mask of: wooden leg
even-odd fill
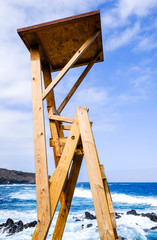
[[[58,217],[53,235],[52,240],[60,240],[62,237],[67,219],[69,212],[73,196],[77,181],[80,169],[82,163],[83,155],[82,151],[79,149],[77,149],[74,156],[73,162],[68,180],[67,180],[65,188],[62,193],[60,198],[61,204],[60,210],[58,216]]]
[[[32,91],[33,113],[33,117],[34,139],[35,162],[36,178],[36,184],[37,206],[37,212],[38,226],[34,234],[33,239],[43,240],[45,237],[45,230],[49,224],[51,218],[50,203],[49,188],[48,179],[47,162],[46,145],[45,136],[44,115],[42,97],[42,88],[41,73],[40,58],[39,51],[31,49],[30,51],[31,55],[31,64],[32,86]]]
[[[78,120],[80,130],[83,147],[84,151],[87,168],[90,183],[93,200],[97,219],[100,237],[101,240],[115,240],[114,233],[111,220],[106,197],[103,184],[100,170],[99,166],[99,162],[97,153],[93,139],[93,135],[91,129],[87,111],[87,109],[85,108],[78,107],[77,109],[76,107]]]
[[[49,181],[50,183],[50,191],[51,209],[51,216],[53,217],[59,198],[65,182],[68,172],[69,168],[75,152],[80,135],[80,133],[77,121],[76,120],[73,124],[67,139],[63,152],[58,165],[52,176]]]
[[[60,157],[58,154],[60,150],[59,137],[58,130],[57,128],[58,122],[52,121],[49,120],[50,127],[51,137],[53,140],[54,144],[53,151],[54,153],[55,167],[57,167]],[[55,113],[55,107],[56,109],[55,100],[53,89],[46,98],[48,114],[52,114],[51,115]],[[47,88],[52,81],[50,68],[48,63],[46,63],[42,66],[44,81],[45,88]]]
[[[117,228],[115,216],[113,205],[111,196],[107,181],[106,176],[104,170],[104,166],[102,165],[100,165],[100,169],[103,182],[104,186],[104,189],[106,193],[108,205],[109,210],[111,218],[113,228],[115,237],[115,239],[118,239],[117,231],[116,228]]]
[[[63,152],[57,167],[53,174],[49,180],[50,199],[51,209],[51,219],[48,223],[48,225],[46,229],[43,230],[45,230],[44,235],[46,237],[41,240],[46,239],[47,234],[57,206],[60,196],[67,178],[68,173],[70,165],[74,156],[75,151],[80,137],[80,133],[77,121],[74,121],[67,139]],[[39,226],[38,224],[36,228],[38,231]],[[37,239],[38,238],[33,238],[33,240]]]

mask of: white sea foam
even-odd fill
[[[91,199],[92,197],[91,190],[90,189],[76,188],[74,194],[75,197],[86,198]]]
[[[155,207],[157,206],[157,198],[153,197],[149,197],[137,196],[133,196],[124,194],[120,194],[114,193],[113,195],[112,193],[112,198],[113,202],[118,203],[136,204],[142,204],[146,205],[145,204],[150,206]]]
[[[157,207],[157,198],[153,197],[134,196],[132,195],[122,194],[114,193],[110,195],[112,195],[112,199],[114,203],[118,203],[135,204],[141,204],[148,205],[153,207]],[[83,198],[92,199],[91,189],[76,188],[75,193],[74,191],[74,196],[77,197]]]
[[[27,189],[25,190],[23,190],[18,192],[12,193],[10,194],[10,198],[18,199],[25,200],[36,200],[36,193],[34,188],[34,190],[32,189],[29,190]]]
[[[15,210],[9,210],[3,209],[5,210],[0,210],[0,222],[2,223],[7,222],[5,221],[9,218],[11,218],[15,221],[17,221],[21,220],[25,223],[26,223],[36,220],[37,216],[36,210],[19,211]]]
[[[120,235],[124,237],[128,240],[137,239],[144,240],[148,239],[146,237],[146,232],[143,230],[146,229],[150,230],[149,229],[155,226],[155,223],[148,218],[139,216],[128,215],[124,214],[120,219],[117,219],[117,222],[119,234]]]

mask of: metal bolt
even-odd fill
[[[41,232],[41,230],[38,231]]]
[[[75,138],[75,136],[72,136],[71,139],[74,140]]]
[[[41,222],[44,223],[44,221]]]

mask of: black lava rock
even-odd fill
[[[89,228],[93,226],[93,224],[87,224],[87,228]]]
[[[76,217],[75,222],[81,221],[79,218],[77,218]]]
[[[153,227],[152,226],[151,230],[156,230],[157,228],[157,226]]]
[[[136,210],[133,209],[129,211],[125,214],[130,215],[138,216],[141,215],[137,213]]]
[[[88,212],[85,212],[85,219],[89,219],[92,220],[96,219],[96,216],[93,215]]]
[[[4,225],[4,227],[8,227],[14,224],[14,221],[10,218],[9,217]]]
[[[4,232],[10,235],[24,230],[25,229],[29,227],[35,227],[35,226],[37,223],[37,221],[35,221],[28,223],[24,225],[22,221],[21,220],[16,222],[15,222],[10,218],[8,218],[6,222],[7,223],[4,223],[0,225],[0,229],[2,229],[2,233],[4,233]]]
[[[157,222],[157,215],[154,213],[142,213],[141,216],[146,217],[147,217],[152,221]]]
[[[115,218],[117,219],[121,218],[121,215],[119,213],[115,212]]]

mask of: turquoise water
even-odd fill
[[[129,215],[125,215],[128,210],[135,209],[139,213],[149,213],[153,212],[157,214],[157,183],[109,183],[109,187],[111,192],[115,211],[122,214],[120,219],[117,219],[117,229],[119,235],[129,240],[142,240],[146,239],[151,240],[157,240],[157,230],[150,230],[150,228],[157,226],[157,223],[156,223],[145,217]],[[25,223],[36,220],[36,190],[35,185],[22,185],[15,184],[11,185],[0,185],[0,223],[5,222],[10,216],[14,221],[21,220]],[[78,183],[75,192],[65,231],[62,239],[87,239],[85,240],[99,239],[99,234],[96,220],[90,220],[84,219],[84,214],[86,210],[95,215],[89,183]],[[34,231],[34,228],[30,228],[11,236],[7,236],[1,233],[0,234],[0,239],[21,239],[25,240],[30,239]],[[48,239],[51,239],[55,222],[53,221]],[[74,217],[80,218],[83,221],[76,222]],[[92,223],[92,227],[86,228],[88,223]],[[54,218],[54,221],[57,217],[57,213]],[[82,228],[82,224],[84,224],[84,228]],[[58,205],[57,212],[59,209]]]

